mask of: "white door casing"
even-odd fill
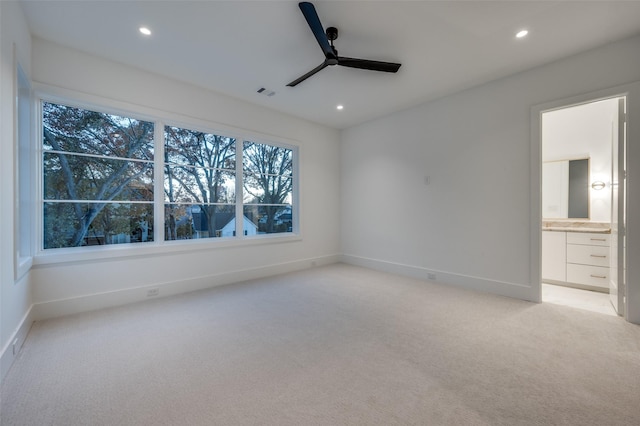
[[[626,174],[625,160],[626,134],[626,97],[618,98],[617,120],[614,120],[612,132],[612,165],[611,188],[611,234],[610,257],[610,275],[609,288],[610,300],[616,312],[620,315],[624,315],[625,291],[625,240],[626,218],[625,214]]]

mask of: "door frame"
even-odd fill
[[[542,211],[541,207],[542,189],[541,173],[542,165],[542,113],[616,97],[626,97],[627,107],[627,135],[626,142],[627,154],[625,167],[627,174],[625,195],[626,199],[626,242],[625,255],[627,260],[624,317],[627,321],[640,324],[640,221],[634,223],[632,217],[640,217],[640,184],[636,185],[633,173],[637,171],[640,175],[640,132],[633,127],[633,121],[640,122],[640,82],[627,84],[532,106],[530,120],[531,125],[530,148],[530,208],[529,212],[530,236],[530,274],[531,300],[540,303],[542,298],[541,267],[541,245]]]

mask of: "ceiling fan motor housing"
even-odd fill
[[[328,27],[326,30],[326,35],[329,40],[332,41],[336,40],[338,37],[338,29],[335,27]]]

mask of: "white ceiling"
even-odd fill
[[[293,89],[285,85],[320,64],[324,57],[295,1],[131,1],[123,0],[101,1],[45,1],[21,0],[32,33],[36,36],[87,52],[190,83],[335,128],[346,128],[430,100],[521,71],[616,40],[640,33],[640,1],[313,1],[323,26],[336,26],[340,33],[335,45],[343,56],[403,63],[398,73],[393,74],[330,66]],[[261,87],[276,91],[275,96],[269,97],[255,93]],[[141,25],[148,26],[154,33],[146,38],[137,31]],[[525,39],[515,39],[515,33],[524,27],[530,31]],[[335,110],[338,104],[345,105],[342,111]]]

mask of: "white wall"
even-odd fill
[[[600,222],[610,222],[611,212],[610,204],[611,200],[611,150],[613,123],[617,118],[618,99],[609,99],[578,106],[552,111],[543,114],[542,121],[542,149],[543,161],[553,161],[586,158],[590,158],[590,182],[601,181],[607,184],[603,190],[596,190],[590,189],[590,220]]]
[[[81,96],[105,98],[109,103],[125,103],[138,109],[152,108],[170,115],[176,113],[195,119],[242,129],[299,143],[300,159],[301,239],[282,243],[270,242],[248,245],[195,245],[190,251],[160,250],[152,254],[136,256],[135,250],[130,250],[125,257],[107,258],[73,262],[51,262],[47,256],[36,258],[36,265],[32,271],[33,293],[36,317],[42,318],[145,299],[147,286],[160,287],[160,295],[165,295],[308,267],[314,262],[318,264],[338,261],[339,254],[339,133],[335,130],[285,115],[196,87],[96,57],[39,39],[33,39],[33,81],[55,88],[51,90],[57,94],[72,90]]]
[[[429,273],[435,273],[438,280],[529,300],[539,300],[539,284],[531,282],[531,226],[537,214],[530,211],[531,200],[530,163],[531,110],[534,105],[640,80],[640,37],[635,37],[431,102],[343,131],[342,136],[342,182],[341,189],[342,245],[345,261],[427,278]],[[430,185],[425,185],[424,176],[430,176]],[[631,189],[634,195],[640,188]]]
[[[30,292],[30,275],[28,274],[16,279],[14,260],[14,210],[16,206],[14,201],[15,169],[15,110],[16,71],[18,62],[28,76],[31,69],[31,39],[21,10],[17,2],[4,2],[0,3],[0,140],[0,261],[0,380],[4,375],[14,359],[12,343],[17,339],[17,348],[21,345],[31,323],[30,316],[31,299]]]

